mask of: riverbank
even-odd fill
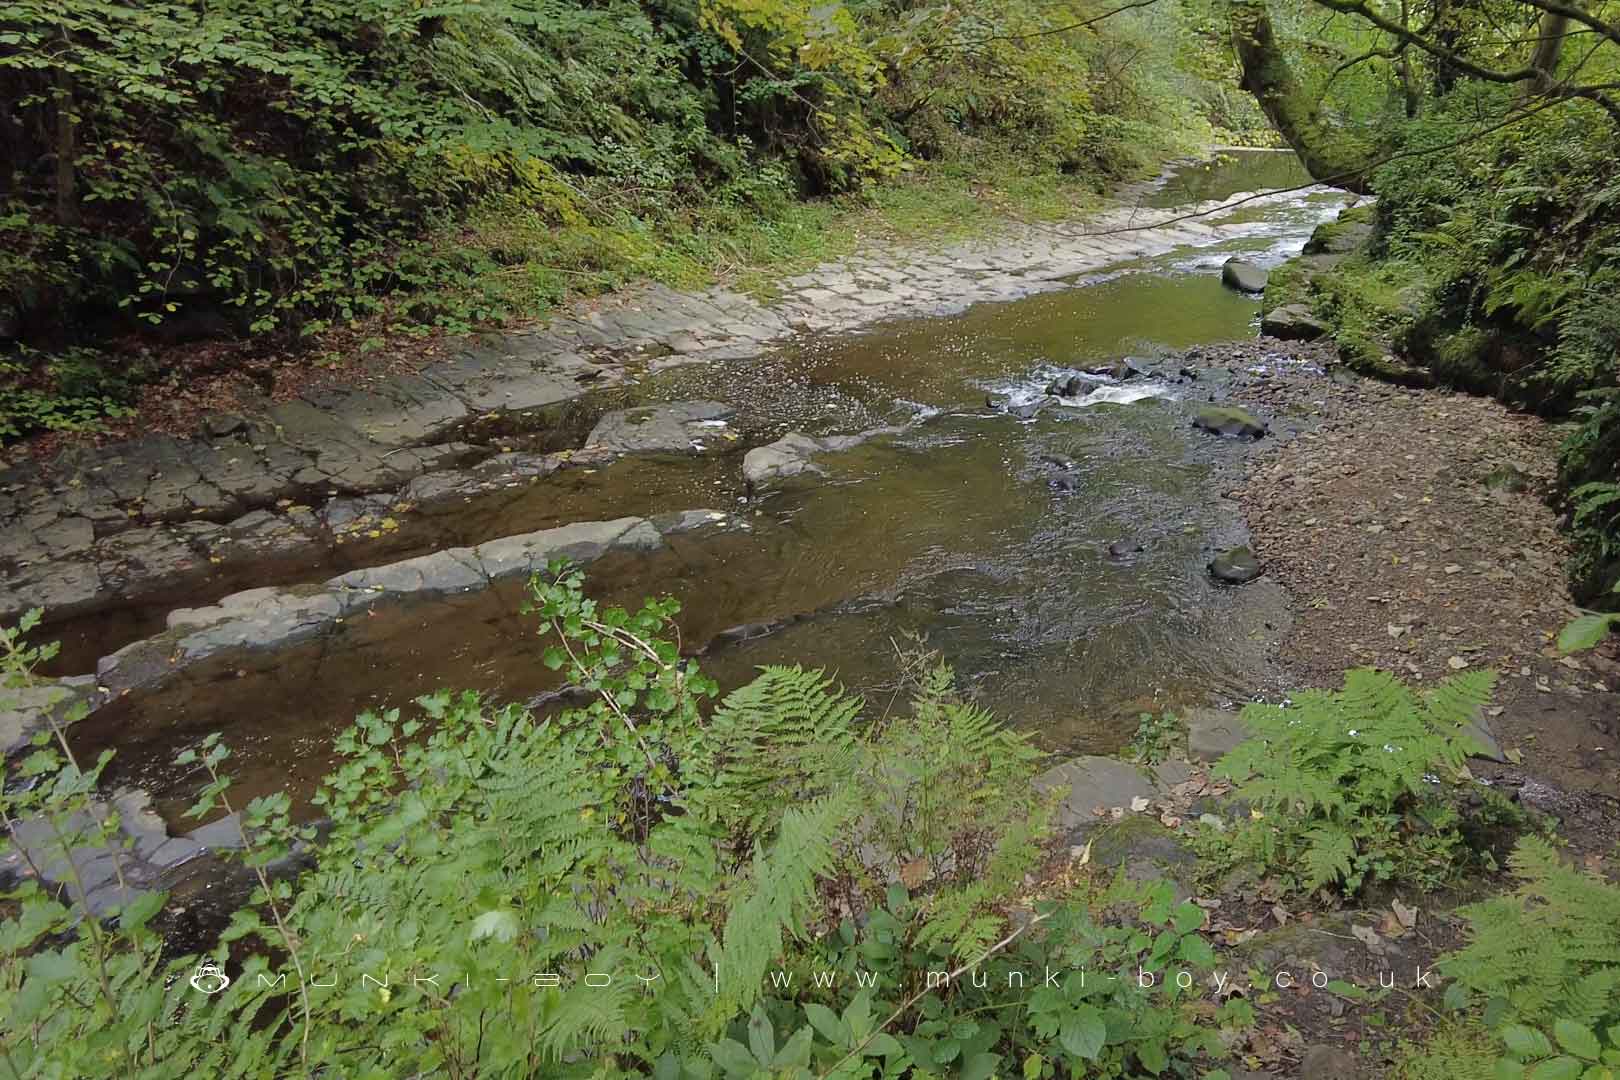
[[[51,620],[78,619],[83,632],[69,631],[61,672],[72,675],[126,642],[159,631],[168,609],[211,603],[234,590],[308,580],[326,570],[357,569],[428,550],[442,539],[432,530],[412,541],[414,513],[474,487],[497,488],[522,483],[568,463],[533,457],[580,449],[596,422],[616,405],[633,404],[617,389],[677,366],[750,360],[785,342],[844,332],[897,316],[931,316],[1072,287],[1077,279],[1176,249],[1198,249],[1256,231],[1243,214],[1217,224],[1195,217],[1155,229],[1155,220],[1214,210],[1220,199],[1164,210],[1152,208],[1159,183],[1123,190],[1112,207],[1063,223],[1013,222],[977,239],[910,247],[880,243],[784,280],[767,301],[721,286],[685,293],[652,283],[573,305],[547,325],[460,341],[404,370],[385,357],[267,394],[230,398],[242,411],[186,412],[186,437],[157,434],[68,450],[0,472],[8,574],[0,609],[11,615],[41,605]],[[447,483],[471,468],[480,474],[459,486]]]

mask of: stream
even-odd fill
[[[755,360],[664,366],[610,391],[606,408],[711,398],[736,408],[723,437],[691,456],[626,456],[603,468],[562,470],[519,491],[468,503],[432,521],[437,546],[456,546],[566,523],[709,508],[729,515],[727,527],[675,536],[656,554],[612,554],[588,567],[587,591],[626,606],[658,593],[680,598],[682,642],[727,689],[747,680],[760,664],[795,663],[822,668],[881,708],[896,683],[897,651],[923,641],[954,667],[962,688],[1053,753],[1110,752],[1130,739],[1140,713],[1238,698],[1281,688],[1267,654],[1289,619],[1282,592],[1266,578],[1237,589],[1214,584],[1205,568],[1214,553],[1246,540],[1234,503],[1222,497],[1253,447],[1192,429],[1188,407],[1217,396],[1232,373],[1214,366],[1182,375],[1182,349],[1253,336],[1259,303],[1220,284],[1220,264],[1235,252],[1269,266],[1297,252],[1313,228],[1343,207],[1343,194],[1314,188],[1247,204],[1225,218],[1245,223],[1232,240],[1120,266],[1017,301],[978,304],[955,314],[893,320],[856,334],[804,336]],[[154,690],[132,693],[102,708],[72,732],[79,752],[118,751],[106,781],[146,789],[162,817],[176,823],[203,780],[170,764],[178,750],[213,730],[225,733],[238,799],[283,788],[303,797],[331,768],[330,739],[360,711],[398,705],[443,685],[524,701],[555,687],[533,619],[519,613],[524,590],[510,583],[478,593],[378,610],[333,636],[277,652],[204,661]],[[1145,207],[1168,207],[1305,181],[1291,155],[1250,151],[1171,175],[1140,198]],[[857,433],[888,425],[903,429],[824,458],[818,482],[750,498],[741,474],[742,454],[794,430],[813,436]],[[1053,377],[1130,357],[1150,373],[1121,383],[1104,378],[1088,397],[1051,406],[1028,421],[985,404],[994,396],[1013,406],[1040,400]],[[1270,416],[1273,435],[1288,437],[1293,420]]]

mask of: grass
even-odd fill
[[[716,203],[641,214],[619,211],[583,216],[558,226],[554,213],[506,200],[489,204],[442,241],[472,255],[479,268],[424,299],[429,306],[503,311],[510,320],[540,317],[569,299],[600,294],[643,279],[680,289],[699,289],[719,282],[765,298],[776,293],[776,282],[874,241],[909,246],[957,242],[989,233],[1013,218],[1056,221],[1099,205],[1096,180],[1032,170],[1006,158],[929,164],[859,195],[800,201],[775,193],[750,202]]]

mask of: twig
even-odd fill
[[[857,1057],[876,1036],[898,1019],[929,991],[930,987],[926,984],[913,994],[844,1056],[828,1069],[820,1074],[819,1080],[825,1080],[851,1059]],[[949,973],[944,980],[947,984],[1006,948],[1031,928],[1050,917],[1051,911],[1034,917],[973,960],[965,963]]]

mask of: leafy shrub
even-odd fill
[[[1306,891],[1329,887],[1350,895],[1375,882],[1404,882],[1428,888],[1444,882],[1467,866],[1490,861],[1489,849],[1471,842],[1461,814],[1447,794],[1447,784],[1462,773],[1466,757],[1476,748],[1465,726],[1488,701],[1495,676],[1490,671],[1463,672],[1419,696],[1388,673],[1367,669],[1347,671],[1342,691],[1304,691],[1286,705],[1250,704],[1241,715],[1252,736],[1223,759],[1216,771],[1238,782],[1234,794],[1254,807],[1254,816],[1231,833],[1207,834],[1201,842],[1226,862],[1250,860],[1279,871],[1288,886]]]
[[[1452,981],[1447,990],[1447,1003],[1458,1009],[1483,1001],[1485,1024],[1496,1030],[1505,1047],[1495,1075],[1506,1078],[1609,1078],[1620,1064],[1620,886],[1570,867],[1552,846],[1537,837],[1525,837],[1508,860],[1519,885],[1515,891],[1461,909],[1468,924],[1468,944],[1440,960],[1439,970]]]
[[[948,671],[923,659],[913,664],[911,713],[872,721],[820,673],[776,667],[711,707],[717,688],[671,641],[674,601],[650,601],[637,611],[601,607],[583,595],[581,574],[560,565],[531,581],[532,607],[550,639],[542,658],[591,700],[544,718],[464,692],[423,696],[413,712],[364,713],[335,743],[341,761],[315,798],[329,822],[324,836],[297,820],[285,793],[254,799],[236,817],[256,891],[205,956],[171,956],[153,923],[164,898],[150,893],[104,920],[83,917],[84,883],[71,874],[63,895],[48,895],[36,874],[11,894],[0,928],[0,1049],[18,1075],[265,1076],[340,1070],[344,1075],[647,1075],[672,1078],[948,1073],[984,1077],[1012,1062],[1028,1076],[1188,1069],[1220,1052],[1219,1028],[1247,1022],[1242,1005],[1215,1011],[1169,975],[1209,966],[1201,908],[1172,904],[1168,888],[1118,885],[1045,901],[1023,895],[1043,856],[1045,802],[1032,792],[1033,751],[953,693]],[[116,815],[95,799],[95,782],[111,755],[83,771],[54,731],[6,776],[0,813],[51,822],[60,852],[117,837]],[[209,775],[193,812],[233,811],[226,747],[213,735],[180,757]],[[1092,966],[1092,972],[1021,994],[972,973],[1034,987],[1040,960]],[[4,639],[8,684],[23,683],[49,651],[26,648],[12,629]],[[1157,989],[1095,977],[1097,965],[1154,973]],[[213,995],[192,992],[189,975],[230,983]],[[954,973],[930,987],[926,971]],[[1028,913],[1009,933],[1010,910]]]

